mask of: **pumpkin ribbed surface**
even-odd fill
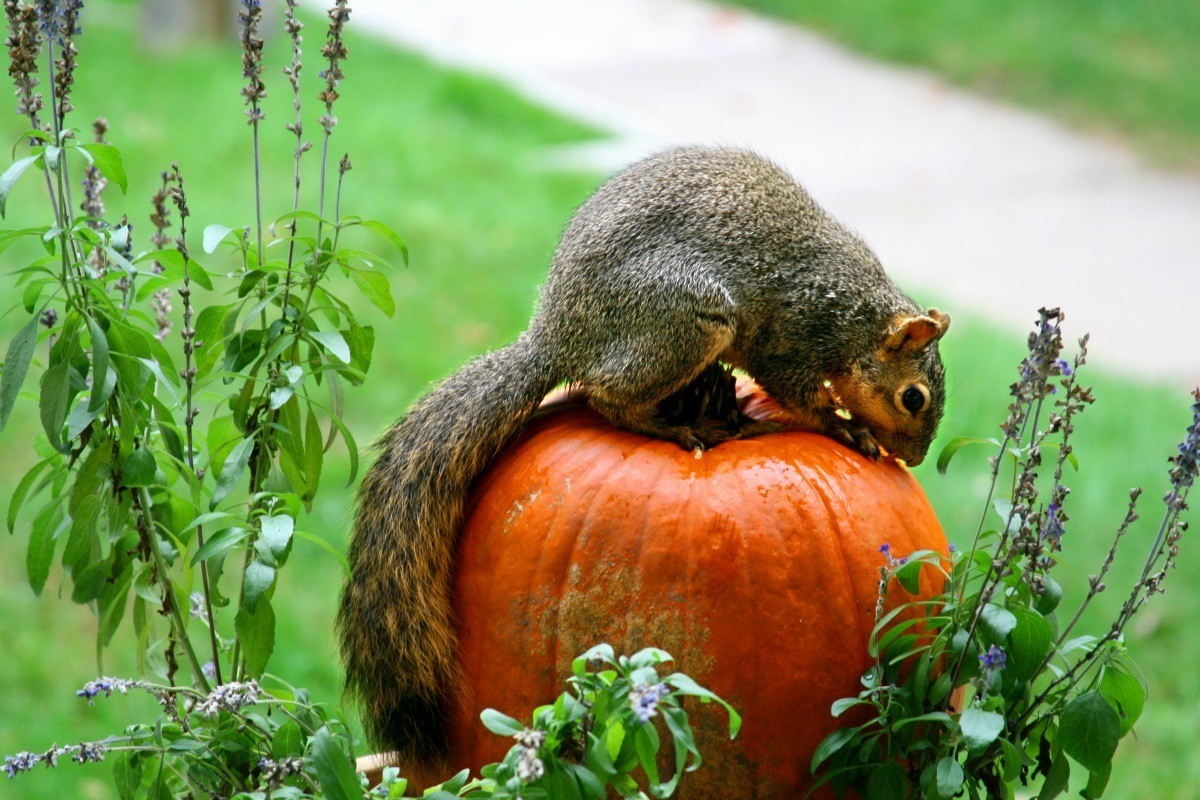
[[[682,782],[681,797],[797,798],[811,783],[808,764],[818,742],[836,726],[828,711],[833,700],[859,692],[859,676],[870,665],[865,646],[873,621],[883,542],[898,556],[919,549],[947,550],[942,530],[918,483],[896,462],[873,462],[820,434],[788,432],[726,442],[698,457],[678,446],[616,429],[577,400],[551,402],[483,476],[473,490],[458,551],[454,592],[466,689],[465,708],[451,717],[451,749],[457,766],[477,766],[502,758],[512,743],[487,732],[478,722],[479,711],[490,706],[521,719],[562,691],[572,658],[602,640],[627,654],[653,644],[675,655],[677,667],[731,702],[746,720],[739,739],[729,742],[724,714],[714,705],[688,704],[705,766]],[[772,414],[770,402],[752,393],[742,406],[751,415]],[[931,595],[930,570],[924,570],[922,594]],[[911,598],[895,586],[892,600]]]

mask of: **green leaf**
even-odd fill
[[[465,768],[441,784],[441,790],[452,794],[457,795],[464,785],[465,786],[470,776],[470,768]]]
[[[849,743],[856,733],[856,729],[842,728],[834,731],[822,740],[814,752],[810,767],[811,772],[815,774],[819,766],[831,756]]]
[[[1044,615],[1049,615],[1057,608],[1063,597],[1063,591],[1061,586],[1052,576],[1046,575],[1043,577],[1044,585],[1044,589],[1041,595],[1037,597],[1035,603],[1037,611]]]
[[[934,712],[929,712],[912,717],[907,717],[894,723],[893,730],[898,731],[908,725],[923,722],[934,722],[949,727],[953,727],[955,723],[952,717],[944,712],[936,711]]]
[[[91,155],[94,165],[103,173],[106,178],[120,186],[123,193],[127,192],[128,182],[121,155],[117,148],[109,144],[95,143],[82,144],[80,148]]]
[[[484,709],[480,716],[481,721],[486,728],[493,733],[502,736],[513,736],[523,731],[525,727],[516,720],[494,709]]]
[[[343,332],[347,337],[351,353],[351,364],[362,373],[368,373],[370,369],[375,341],[375,332],[373,326],[359,326],[352,322],[348,332]],[[352,377],[351,381],[357,381],[357,378]]]
[[[26,557],[26,567],[29,583],[36,596],[40,595],[47,580],[55,549],[57,540],[55,535],[59,526],[60,519],[59,508],[56,504],[52,504],[36,517],[32,526]]]
[[[171,248],[144,253],[138,256],[134,263],[157,262],[159,271],[153,273],[143,270],[144,279],[138,286],[135,298],[142,302],[151,294],[184,281],[185,277],[192,283],[198,285],[207,290],[212,290],[212,283],[210,278],[198,262],[185,257],[178,249]]]
[[[730,704],[709,690],[701,686],[688,676],[682,673],[674,673],[662,681],[673,687],[682,694],[699,697],[702,702],[716,701],[726,710],[729,717],[729,733],[731,739],[735,738],[740,730],[742,723],[742,718]]]
[[[260,560],[256,560],[246,567],[243,579],[243,604],[251,613],[255,613],[258,605],[265,592],[272,586],[276,576],[276,569],[264,563]]]
[[[223,465],[210,501],[210,510],[214,510],[233,490],[246,470],[255,440],[251,438],[246,438],[239,442],[230,453]]]
[[[844,712],[850,708],[866,702],[858,698],[843,698],[834,702],[831,707],[831,714],[834,718],[841,716]]]
[[[210,224],[203,230],[202,246],[205,253],[210,254],[214,253],[217,247],[234,229],[228,226],[217,224]]]
[[[201,309],[195,320],[196,344],[196,362],[199,373],[206,374],[223,351],[224,324],[231,307],[227,304],[219,306],[206,306]]]
[[[79,466],[70,496],[67,500],[67,511],[70,511],[72,517],[83,516],[79,512],[85,500],[100,498],[101,493],[108,495],[105,486],[108,481],[109,473],[113,458],[113,448],[100,446],[92,448]]]
[[[117,751],[110,759],[114,781],[120,800],[132,800],[141,782],[143,771],[142,759],[140,753],[128,751]]]
[[[606,794],[604,782],[594,773],[585,766],[564,761],[564,765],[575,778],[584,797],[594,800],[604,800]]]
[[[897,800],[908,796],[909,784],[902,767],[894,761],[888,761],[873,770],[867,783],[866,800]]]
[[[0,430],[3,430],[28,371],[36,343],[39,320],[35,315],[14,337],[9,344],[0,374]]]
[[[363,795],[354,767],[327,726],[323,726],[316,733],[312,741],[310,760],[318,781],[328,800],[359,800]]]
[[[304,469],[305,479],[311,493],[315,493],[319,484],[322,472],[324,452],[321,427],[315,411],[310,405],[306,421],[306,427],[304,441]]]
[[[1028,681],[1044,661],[1053,641],[1053,627],[1042,615],[1035,611],[1022,606],[1018,606],[1011,610],[1017,622],[1009,636],[1009,645],[1006,649],[1006,668],[1015,679],[1021,681]]]
[[[901,585],[909,594],[916,595],[920,593],[920,583],[919,585],[920,572],[924,562],[910,559],[907,563],[900,567],[896,572],[895,576],[897,580]]]
[[[1003,781],[1010,783],[1018,779],[1021,771],[1021,767],[1026,763],[1026,759],[1022,751],[1006,739],[999,739],[1004,760]]]
[[[937,462],[937,471],[941,474],[945,474],[949,463],[957,452],[965,446],[976,444],[989,444],[998,448],[999,444],[998,440],[973,437],[957,437],[946,444],[939,455]]]
[[[1004,718],[997,713],[984,711],[976,708],[969,708],[962,713],[959,723],[963,736],[963,740],[971,751],[976,752],[985,748],[997,739],[1004,728]]]
[[[60,456],[52,455],[38,463],[28,471],[24,475],[18,484],[11,497],[7,515],[7,525],[10,533],[15,532],[15,524],[20,510],[43,470]]]
[[[1070,764],[1068,758],[1059,751],[1054,757],[1051,767],[1043,783],[1042,788],[1038,795],[1038,800],[1051,800],[1061,794],[1067,789],[1070,775]]]
[[[626,733],[625,727],[619,720],[609,727],[605,734],[604,746],[603,750],[611,763],[618,758],[625,741]]]
[[[100,561],[88,564],[85,568],[72,576],[73,588],[71,598],[72,602],[79,604],[88,604],[98,597],[109,574],[110,566],[107,562]]]
[[[1113,661],[1106,666],[1099,689],[1100,693],[1115,707],[1120,719],[1120,733],[1122,737],[1130,731],[1140,716],[1144,707],[1146,696],[1146,689],[1141,680],[1118,661]]]
[[[1103,769],[1089,774],[1089,781],[1085,787],[1081,792],[1081,796],[1088,800],[1096,800],[1102,796],[1107,786],[1111,776],[1111,762]]]
[[[404,265],[407,266],[409,261],[409,255],[407,247],[403,241],[396,232],[391,227],[380,221],[371,219],[358,220],[356,224],[360,225],[385,239],[393,244],[401,254]]]
[[[127,563],[118,576],[114,579],[109,579],[102,589],[97,606],[100,619],[97,632],[98,642],[97,651],[109,645],[123,619],[134,571],[131,563]]]
[[[367,299],[387,316],[392,317],[395,312],[395,303],[391,293],[390,285],[387,276],[380,272],[375,270],[351,269],[350,274],[353,280]]]
[[[1017,619],[1014,614],[1003,607],[994,603],[988,603],[983,609],[980,619],[981,627],[997,642],[1003,642],[1009,634],[1017,625]]]
[[[227,520],[232,521],[239,518],[231,514],[217,511],[219,512],[208,512],[195,517],[184,527],[180,530],[180,534],[186,533],[203,525],[207,525],[215,521],[224,522]],[[192,564],[197,563],[194,558]]]
[[[1093,774],[1108,767],[1115,752],[1121,733],[1120,720],[1116,711],[1100,692],[1090,691],[1077,697],[1064,708],[1060,718],[1059,735],[1063,751]]]
[[[97,412],[101,410],[115,387],[115,381],[111,380],[109,374],[109,347],[106,335],[99,325],[90,315],[86,315],[87,322],[92,342],[92,385],[91,396],[88,406],[89,411]]]
[[[155,777],[148,790],[145,800],[174,800],[174,794],[170,788],[165,778],[166,774],[162,767],[163,759],[156,759]]]
[[[82,569],[86,562],[90,558],[98,533],[96,521],[102,499],[96,495],[88,495],[82,499],[76,511],[72,512],[68,534],[62,557],[62,564],[69,569]]]
[[[344,364],[351,364],[351,350],[345,339],[339,331],[313,331],[309,335],[326,349],[332,355]]]
[[[219,531],[207,538],[203,546],[199,548],[190,562],[194,566],[200,563],[225,554],[234,546],[244,540],[250,534],[249,530],[238,527],[231,527]]]
[[[260,678],[273,651],[275,640],[275,616],[270,602],[264,598],[257,604],[257,608],[252,611],[245,605],[239,609],[235,619],[235,629],[243,650],[248,677]]]
[[[35,155],[16,160],[0,177],[0,217],[4,216],[8,198],[16,183],[29,166],[40,159],[42,155]]]
[[[277,760],[290,756],[303,756],[305,742],[303,733],[298,723],[294,720],[286,720],[276,732],[272,744],[272,757]]]
[[[260,534],[255,543],[255,550],[259,555],[259,559],[271,567],[280,567],[285,563],[291,543],[294,530],[294,520],[291,516],[280,514],[260,518]]]
[[[126,486],[135,487],[145,487],[154,485],[158,467],[154,456],[150,449],[143,444],[133,451],[126,459],[122,466],[122,481]]]
[[[938,793],[942,798],[952,798],[957,793],[965,778],[964,772],[957,759],[947,756],[939,760],[936,766],[936,777]]]
[[[323,549],[326,553],[333,557],[341,567],[345,576],[349,576],[350,570],[348,562],[340,549],[331,544],[322,538],[306,532],[299,530],[295,534],[296,537],[312,543]]]
[[[650,783],[652,790],[660,782],[657,767],[658,738],[653,726],[642,724],[634,727],[634,745],[638,760]]]
[[[69,365],[64,362],[49,367],[44,374],[42,383],[39,407],[41,420],[51,445],[55,450],[63,451],[62,428],[66,418],[70,396],[69,392],[70,388]]]

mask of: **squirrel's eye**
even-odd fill
[[[901,397],[901,401],[904,407],[911,413],[916,413],[921,410],[925,403],[925,395],[915,386],[910,386],[904,390]]]

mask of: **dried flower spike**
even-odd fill
[[[32,129],[44,130],[39,113],[44,107],[41,94],[35,91],[40,82],[36,76],[38,69],[38,60],[42,44],[37,11],[19,0],[4,0],[4,9],[9,33],[4,42],[9,51],[9,74],[13,80],[18,101],[17,114],[28,119]]]
[[[317,96],[325,105],[326,113],[318,119],[327,136],[332,130],[337,123],[337,119],[332,113],[333,105],[339,96],[336,88],[344,77],[340,62],[349,56],[342,37],[345,22],[349,20],[350,9],[346,0],[335,0],[335,5],[327,11],[330,21],[326,42],[321,51],[328,61],[329,66],[318,74],[325,82],[325,87]]]
[[[74,81],[77,51],[73,40],[81,31],[78,22],[83,5],[82,0],[59,0],[56,4],[56,37],[59,50],[59,56],[55,63],[54,88],[56,120],[60,130],[64,127],[66,115],[74,108],[70,103],[70,94]]]
[[[259,27],[262,15],[261,0],[241,0],[242,7],[238,14],[238,20],[241,30],[240,38],[243,66],[243,76],[248,81],[242,92],[247,107],[248,124],[255,125],[265,117],[259,107],[261,100],[266,97],[266,88],[261,79],[262,69],[263,41],[259,34]]]
[[[89,216],[95,218],[90,224],[93,229],[99,229],[105,210],[102,194],[107,185],[107,180],[101,171],[94,164],[90,164],[84,168],[84,175],[82,182],[84,198],[80,206],[81,210]],[[95,143],[106,143],[105,136],[108,130],[108,124],[105,118],[98,118],[93,124],[94,139]]]

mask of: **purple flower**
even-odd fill
[[[29,771],[40,759],[32,753],[26,751],[13,756],[6,756],[4,765],[0,769],[7,773],[10,779],[14,778],[16,774]]]
[[[980,655],[979,658],[981,665],[985,670],[992,671],[1000,671],[1006,668],[1006,655],[1004,651],[995,645],[992,645],[987,652]]]
[[[887,561],[889,567],[901,566],[907,563],[908,557],[894,557],[891,550],[890,544],[885,542],[878,547],[878,551],[883,554]]]
[[[1073,370],[1069,362],[1065,359],[1060,358],[1055,361],[1055,364],[1061,374],[1066,377],[1071,377],[1073,374]]]
[[[636,684],[630,693],[630,699],[635,715],[642,724],[647,723],[652,717],[657,715],[657,706],[660,700],[668,694],[670,690],[666,684],[658,684],[651,686],[643,684]]]
[[[1042,537],[1052,548],[1056,550],[1061,548],[1061,540],[1065,530],[1063,523],[1060,517],[1060,506],[1056,503],[1052,502],[1048,507],[1044,526],[1042,532]]]

